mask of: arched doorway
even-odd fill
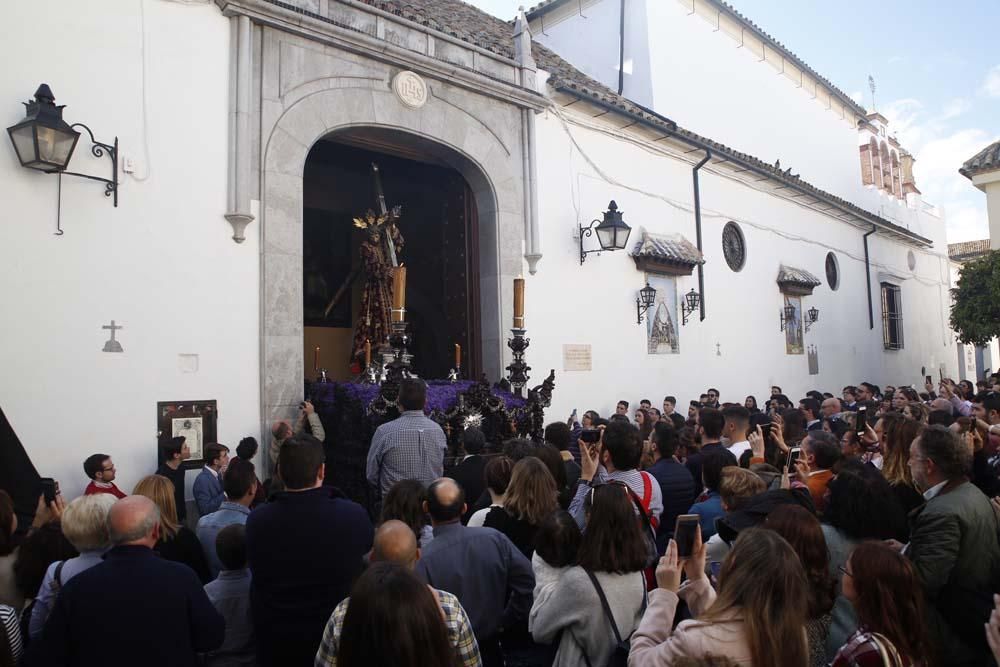
[[[475,204],[478,236],[478,265],[479,341],[475,346],[483,373],[492,380],[499,379],[508,360],[504,324],[510,323],[513,310],[511,290],[500,290],[522,272],[525,199],[522,147],[520,143],[519,108],[495,104],[472,92],[440,84],[430,85],[426,103],[417,109],[403,105],[392,92],[387,79],[320,79],[285,91],[278,101],[266,103],[261,152],[260,215],[262,240],[260,278],[261,320],[261,359],[260,372],[262,433],[267,433],[273,420],[294,418],[303,395],[303,380],[313,372],[304,359],[304,172],[309,153],[317,143],[331,138],[338,143],[363,143],[365,149],[435,160],[461,175]],[[391,151],[383,145],[392,142]]]
[[[310,149],[303,176],[304,364],[307,377],[325,368],[331,380],[350,380],[361,370],[352,343],[356,326],[369,314],[360,312],[365,273],[358,250],[367,233],[352,223],[370,210],[378,211],[374,165],[387,209],[399,205],[403,213],[397,225],[406,242],[397,260],[408,268],[406,303],[414,371],[424,378],[445,378],[454,364],[454,345],[461,345],[463,375],[477,378],[482,371],[480,342],[478,214],[473,191],[460,172],[445,161],[439,151],[427,151],[414,146],[410,137],[400,132],[375,128],[350,128],[327,135]],[[371,341],[376,357],[381,341]]]

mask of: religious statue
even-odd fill
[[[369,211],[364,219],[355,218],[354,225],[368,232],[368,238],[359,246],[364,279],[359,312],[356,319],[352,349],[352,361],[365,359],[365,341],[371,341],[373,345],[380,346],[386,342],[390,329],[394,264],[392,260],[401,252],[404,240],[395,223],[401,213],[398,206],[385,214],[376,216],[373,211]]]

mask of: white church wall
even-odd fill
[[[582,149],[617,186],[605,181],[571,145],[559,119],[551,112],[538,116],[540,217],[544,258],[527,284],[527,327],[533,342],[527,356],[537,382],[550,367],[557,370],[557,387],[549,417],[564,417],[574,408],[611,412],[617,399],[650,398],[657,405],[669,393],[686,402],[714,385],[726,400],[742,400],[749,393],[762,400],[775,383],[796,399],[812,388],[837,392],[845,385],[867,380],[881,384],[918,383],[921,367],[955,369],[957,354],[943,324],[947,285],[938,285],[938,259],[916,248],[917,272],[907,270],[907,247],[877,235],[871,239],[874,329],[869,329],[862,230],[703,168],[701,176],[705,269],[706,321],[699,322],[697,311],[680,331],[679,355],[647,355],[645,326],[636,324],[635,299],[645,280],[626,251],[589,256],[581,267],[574,232],[578,223],[589,224],[615,199],[633,231],[630,248],[639,240],[642,229],[659,234],[680,233],[693,243],[696,237],[693,213],[671,206],[662,197],[690,208],[693,202],[691,165],[571,123],[568,127]],[[819,308],[820,319],[804,337],[805,347],[817,346],[820,374],[809,376],[808,355],[786,355],[784,334],[779,331],[779,310],[784,302],[775,280],[781,263],[809,271],[824,282],[809,296],[802,297],[802,309]],[[892,352],[883,350],[879,271],[900,275],[906,347]],[[721,230],[728,220],[737,220],[746,239],[747,261],[740,273],[729,270],[721,248]],[[591,345],[592,371],[563,371],[563,344]],[[835,292],[826,284],[824,268],[826,253],[834,250],[840,267],[840,284]],[[676,279],[678,296],[697,288],[697,274]]]
[[[69,11],[61,0],[5,4],[5,26],[45,26],[43,42],[37,29],[8,29],[0,46],[0,99],[4,99],[4,127],[22,120],[23,106],[41,82],[49,83],[69,123],[86,122],[101,142],[119,135],[122,160],[134,160],[135,177],[121,173],[118,209],[103,194],[103,184],[67,176],[62,178],[62,236],[55,236],[57,178],[21,168],[6,137],[0,150],[0,200],[4,202],[0,268],[0,308],[7,324],[0,339],[0,403],[41,475],[58,477],[68,499],[83,491],[82,460],[98,450],[113,456],[124,491],[156,467],[156,401],[217,399],[220,413],[218,439],[233,448],[241,437],[259,431],[258,222],[250,224],[245,242],[238,246],[224,217],[226,202],[230,24],[214,4],[90,0],[85,11]],[[108,158],[94,159],[84,132],[69,169],[104,176],[111,172]],[[124,353],[101,352],[109,333],[100,328],[113,319],[124,328],[116,334]],[[197,355],[197,371],[182,370],[181,355]]]
[[[698,12],[691,13],[691,3],[673,0],[631,1],[626,4],[626,79],[624,95],[676,121],[680,126],[772,163],[776,160],[810,183],[859,204],[866,200],[861,182],[854,112],[805,73],[800,80],[799,71],[768,47],[762,62],[762,46],[747,29],[742,38],[734,22],[723,17],[721,28],[716,25],[716,14],[706,15],[707,3],[697,0]],[[600,0],[584,9],[586,20],[572,6],[546,16],[545,34],[537,18],[532,25],[534,37],[586,73],[616,90],[618,74],[618,2]]]

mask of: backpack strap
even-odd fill
[[[653,517],[649,515],[652,496],[652,482],[651,475],[645,471],[639,471],[643,481],[643,497],[641,500],[641,505],[654,531],[658,528],[659,521],[659,517]]]
[[[54,571],[53,584],[54,593],[58,595],[61,590],[62,586],[61,575],[63,567],[67,561],[63,560],[63,561],[58,562]]]
[[[614,634],[617,643],[620,644],[622,640],[619,630],[615,621],[605,594],[596,577],[590,570],[584,570],[590,579],[600,599],[604,613],[610,624]]]

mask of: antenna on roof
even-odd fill
[[[869,85],[870,90],[872,95],[872,112],[876,111],[875,96],[876,88],[876,84],[874,79],[872,75],[869,75],[868,79]]]

